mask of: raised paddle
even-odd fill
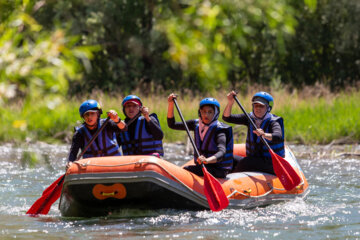
[[[212,211],[219,211],[227,207],[229,203],[229,201],[221,185],[218,180],[211,175],[207,170],[203,163],[202,164],[202,169],[204,176],[204,192],[208,202],[209,206]],[[190,134],[190,132],[182,114],[175,98],[173,100],[174,102],[181,119],[186,129],[186,131],[195,151],[197,156],[199,157],[200,155],[198,150],[193,139]]]
[[[290,190],[294,188],[298,185],[300,184],[301,180],[300,176],[297,173],[293,168],[290,163],[280,156],[273,151],[263,136],[260,136],[260,138],[263,143],[268,149],[270,153],[272,160],[274,171],[276,175],[286,190]],[[246,116],[249,121],[255,130],[257,128],[255,124],[243,107],[236,96],[234,96],[234,98],[237,103]]]
[[[27,214],[33,215],[44,214],[44,215],[48,213],[52,204],[60,197],[63,184],[65,176],[65,174],[61,176],[57,179],[57,180],[44,190],[42,195],[30,208],[26,213]],[[108,117],[103,124],[95,133],[89,142],[85,147],[84,149],[79,155],[76,160],[76,161],[80,159],[99,134],[105,127],[109,121],[111,117]]]

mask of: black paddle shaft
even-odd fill
[[[105,127],[109,121],[110,119],[110,117],[107,117],[107,118],[101,127],[96,131],[94,135],[90,141],[85,147],[84,149],[77,158],[76,161],[80,159],[86,151],[94,141],[99,134]],[[137,119],[141,114],[141,112],[138,113],[138,114],[127,123],[127,125],[129,125]]]
[[[192,137],[191,136],[190,132],[186,123],[179,107],[177,103],[177,101],[174,97],[173,100],[176,107],[180,117],[185,127],[189,138],[198,157],[200,156],[199,152]]]
[[[107,118],[101,127],[97,130],[92,138],[89,142],[85,147],[84,149],[77,158],[76,161],[78,161],[84,154],[90,146],[94,141],[99,134],[105,127],[109,121],[110,119],[110,117],[107,117]]]
[[[128,126],[134,122],[141,114],[141,111],[140,111],[135,115],[137,116],[135,116],[131,119],[128,121],[129,122],[125,124]]]
[[[234,98],[237,103],[243,112],[246,116],[249,121],[254,128],[257,129],[257,128],[255,124],[248,114],[245,110],[236,96],[234,94]],[[261,134],[260,138],[264,145],[265,144],[269,150],[271,149],[269,145],[265,140],[263,136]]]

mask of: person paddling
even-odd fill
[[[117,138],[120,145],[121,145],[123,154],[126,155],[153,155],[159,157],[164,155],[163,145],[162,140],[164,136],[163,132],[160,125],[157,115],[154,113],[149,114],[149,108],[144,106],[143,105],[141,100],[138,96],[134,95],[129,95],[123,99],[122,103],[123,111],[126,117],[125,119],[125,123],[130,123],[128,126],[128,130],[120,133]],[[142,114],[144,116],[139,116]]]
[[[186,123],[190,131],[194,131],[196,148],[199,150],[200,156],[198,156],[194,152],[194,161],[195,165],[190,165],[183,168],[199,176],[203,176],[203,173],[201,163],[204,163],[206,168],[214,177],[221,178],[225,178],[232,168],[233,166],[233,139],[232,128],[226,124],[218,121],[218,119],[220,112],[220,104],[215,98],[205,98],[200,102],[198,111],[199,119],[188,120]],[[168,106],[167,121],[170,128],[178,130],[186,130],[185,125],[181,122],[175,122],[174,111],[174,97],[176,100],[176,95],[173,93],[168,96]]]
[[[231,91],[227,95],[228,102],[223,113],[222,119],[226,122],[248,126],[248,130],[246,142],[246,157],[242,158],[235,162],[233,172],[252,171],[259,171],[274,174],[272,158],[267,147],[262,142],[258,136],[263,136],[270,146],[273,151],[281,157],[285,157],[284,138],[284,127],[283,118],[270,113],[273,107],[274,101],[272,96],[266,92],[257,92],[252,98],[252,103],[253,111],[248,114],[258,128],[254,129],[245,114],[231,114],[232,106],[234,102],[235,91]]]
[[[72,142],[68,158],[68,162],[72,162],[76,160],[79,149],[83,150],[92,137],[92,136],[101,126],[105,121],[105,119],[101,119],[102,110],[100,104],[95,100],[90,99],[85,101],[80,105],[79,112],[81,117],[84,121],[82,125],[78,127],[75,127],[75,132],[72,139]],[[116,111],[110,110],[107,114],[112,121],[109,122],[83,155],[83,158],[106,156],[120,156],[121,154],[118,144],[116,140],[116,134],[126,130],[127,128],[124,121],[121,120]]]

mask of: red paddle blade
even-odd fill
[[[44,195],[51,191],[57,186],[60,181],[63,181],[63,177],[66,175],[63,175],[61,176],[55,181],[47,188],[43,191],[42,195]]]
[[[208,201],[209,206],[212,211],[220,211],[225,208],[229,205],[229,201],[221,185],[218,180],[211,175],[204,166],[202,168],[204,176],[204,189],[205,195]]]
[[[270,149],[269,151],[271,155],[274,171],[276,175],[286,190],[291,190],[300,184],[301,180],[300,176],[298,174],[293,168],[290,163],[283,158],[278,155]]]
[[[46,189],[44,190],[43,194],[30,208],[26,213],[31,215],[46,214],[48,213],[52,204],[60,197],[64,179],[66,175],[63,175],[58,179]],[[53,184],[56,183],[56,185]]]

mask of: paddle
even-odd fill
[[[209,206],[212,211],[219,211],[227,207],[229,203],[229,201],[221,185],[216,178],[213,177],[207,170],[203,163],[202,164],[202,169],[204,176],[204,192],[208,202]],[[200,155],[198,150],[193,139],[190,134],[190,132],[182,114],[175,98],[173,100],[174,102],[181,119],[186,129],[186,131],[195,151],[197,156],[199,157]]]
[[[134,117],[129,120],[126,124],[128,126],[134,122],[142,113],[140,110]]]
[[[44,190],[42,196],[37,200],[35,202],[26,213],[31,215],[46,214],[48,213],[52,204],[60,197],[63,184],[65,176],[65,174],[61,176],[60,176],[57,180]],[[95,133],[89,142],[85,147],[84,149],[79,155],[76,160],[77,161],[80,159],[94,141],[99,134],[105,127],[109,121],[111,117],[108,117],[103,124]]]
[[[290,190],[294,188],[298,185],[300,184],[301,180],[300,176],[297,173],[293,168],[290,163],[280,156],[273,151],[265,140],[263,136],[260,136],[260,138],[263,143],[268,149],[270,153],[272,160],[274,171],[276,175],[279,179],[286,190]],[[246,116],[249,121],[255,130],[257,127],[243,107],[236,96],[234,96],[234,98],[237,103]]]

